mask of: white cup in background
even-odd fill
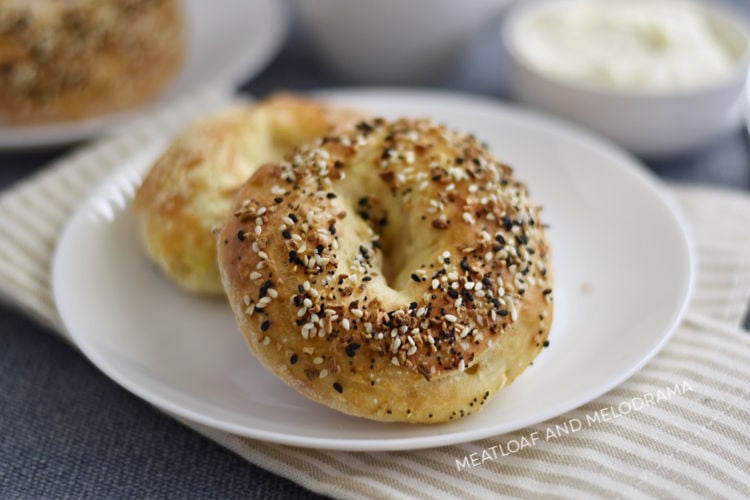
[[[318,54],[335,71],[347,78],[374,83],[410,83],[427,82],[438,78],[452,67],[464,52],[470,41],[484,29],[495,23],[509,0],[298,0],[298,11]]]

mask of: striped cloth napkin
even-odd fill
[[[298,449],[246,439],[182,420],[183,423],[255,464],[322,494],[350,498],[549,496],[570,498],[655,496],[662,497],[750,497],[750,342],[750,335],[738,328],[750,298],[750,233],[746,232],[750,213],[750,197],[717,190],[671,186],[671,190],[692,224],[699,258],[699,272],[695,296],[685,320],[663,351],[635,376],[599,399],[555,419],[506,435],[460,445],[417,451],[362,453]],[[158,110],[119,133],[83,149],[0,195],[0,295],[65,337],[50,291],[50,265],[56,240],[68,216],[85,194],[124,158],[156,138],[176,132],[192,119],[230,104],[235,99],[217,91],[205,91],[167,109]]]

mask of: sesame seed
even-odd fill
[[[262,344],[266,346],[270,344],[271,339],[267,336],[266,335],[263,339]]]
[[[508,306],[510,310],[511,318],[514,321],[516,321],[518,316],[517,313],[514,302],[512,300],[508,300]]]
[[[393,356],[391,359],[391,363],[396,366],[400,366],[399,359],[398,361],[397,357]]]
[[[391,347],[391,352],[395,354],[398,350],[400,347],[402,343],[401,339],[399,337],[395,337],[392,342]]]
[[[407,356],[411,356],[415,354],[417,352],[417,348],[416,346],[412,346],[407,352]]]
[[[341,322],[341,326],[346,330],[348,331],[350,328],[350,323],[348,319],[347,318],[343,318]]]
[[[327,377],[329,373],[330,372],[326,369],[322,369],[320,372],[319,378],[322,379]]]
[[[252,280],[256,280],[261,278],[262,276],[262,274],[256,271],[252,271],[254,272],[250,273],[249,278]]]
[[[455,323],[456,322],[458,318],[455,315],[451,314],[446,314],[442,317],[447,321],[453,323]]]
[[[353,309],[352,308],[351,313],[358,318],[362,318],[363,316],[363,312],[359,309]]]
[[[319,365],[323,363],[323,361],[324,361],[322,357],[316,357],[313,359],[313,363],[316,365]]]

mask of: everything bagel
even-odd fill
[[[346,413],[383,421],[438,422],[459,418],[477,411],[527,367],[545,345],[552,319],[552,273],[549,249],[538,208],[529,201],[526,186],[513,178],[512,169],[494,159],[472,136],[458,134],[428,120],[403,119],[392,122],[376,119],[362,122],[346,133],[324,138],[287,156],[282,162],[262,166],[238,191],[233,213],[218,236],[217,243],[222,280],[239,327],[256,357],[280,378],[307,397]]]

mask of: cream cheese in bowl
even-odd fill
[[[682,154],[702,147],[738,129],[745,113],[745,83],[747,78],[750,47],[748,28],[739,17],[712,1],[670,0],[528,0],[516,4],[504,21],[502,33],[510,64],[510,80],[515,97],[524,102],[589,127],[642,156],[656,157]]]
[[[626,91],[663,92],[691,89],[720,82],[731,75],[742,56],[715,26],[703,7],[691,2],[676,0],[581,0],[565,5],[558,5],[541,11],[522,20],[515,31],[516,45],[520,55],[539,70],[551,76],[587,84]]]

